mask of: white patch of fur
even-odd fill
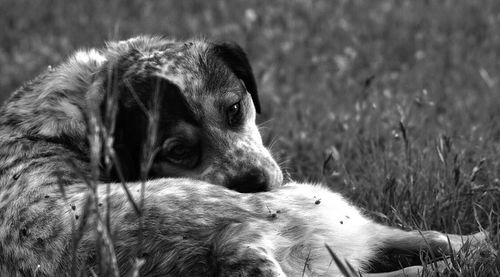
[[[341,259],[345,259],[355,268],[362,268],[364,262],[374,255],[376,248],[374,232],[366,232],[373,229],[373,223],[361,214],[357,208],[353,206],[340,195],[320,186],[293,183],[285,185],[283,189],[273,192],[279,195],[280,203],[267,203],[272,211],[281,211],[277,216],[276,227],[279,231],[278,236],[271,240],[280,244],[274,246],[277,250],[275,255],[284,271],[290,274],[301,272],[307,259],[310,276],[320,276],[331,272],[336,268],[331,266],[332,260],[326,249],[325,244],[329,245]],[[290,233],[295,224],[300,223],[295,221],[287,221],[287,217],[301,219],[301,233]],[[281,232],[295,239],[286,240],[282,239]],[[286,218],[280,221],[280,217]]]
[[[253,124],[247,124],[245,127],[246,132],[251,139],[253,141],[259,145],[263,145],[262,138],[258,129],[257,125],[255,123]]]
[[[101,54],[96,50],[92,49],[88,50],[78,51],[73,57],[75,61],[74,62],[87,64],[92,63],[99,65],[105,62],[106,60],[105,56]]]
[[[156,76],[166,79],[178,86],[181,91],[184,91],[186,88],[185,80],[183,76],[178,74],[169,74],[168,71],[164,70],[160,73],[156,73]]]
[[[83,116],[81,112],[76,105],[73,104],[64,99],[59,102],[59,104],[60,110],[64,112],[67,116],[73,120],[79,121],[83,120]]]
[[[50,121],[43,122],[43,124],[41,125],[38,133],[43,136],[54,136],[59,134],[59,131],[58,126],[54,121],[50,120]]]

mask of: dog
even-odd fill
[[[181,42],[155,37],[138,37],[125,41],[109,43],[105,48],[79,51],[60,66],[49,70],[16,91],[0,110],[0,275],[5,276],[69,276],[78,274],[127,275],[136,273],[147,276],[295,276],[340,275],[339,267],[331,263],[332,257],[325,245],[329,245],[336,255],[360,272],[367,272],[389,253],[403,252],[417,258],[421,249],[441,255],[458,250],[465,241],[480,242],[485,236],[477,234],[470,237],[448,236],[435,232],[407,232],[373,223],[339,195],[320,186],[292,183],[282,186],[283,174],[263,144],[255,124],[255,115],[260,109],[256,85],[248,59],[240,47],[230,43],[216,43],[199,40]]]

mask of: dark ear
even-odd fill
[[[182,95],[178,86],[167,80],[153,76],[148,77],[139,77],[130,82],[128,86],[121,87],[120,97],[116,117],[114,149],[118,156],[121,164],[121,168],[126,181],[133,181],[140,180],[140,176],[141,162],[143,162],[143,152],[147,144],[146,141],[152,139],[155,146],[161,143],[160,139],[163,129],[167,127],[166,121],[174,119],[189,110],[185,99],[181,97]],[[151,125],[149,121],[153,117],[159,119]],[[112,179],[117,181],[115,173],[116,169],[112,174]],[[195,117],[191,114],[189,114],[184,117],[190,119]],[[155,138],[147,137],[156,134]],[[150,126],[156,129],[156,131],[151,130]],[[153,115],[159,113],[152,117],[147,114]]]
[[[261,113],[261,108],[259,100],[256,82],[250,64],[246,55],[244,51],[238,44],[231,42],[224,42],[220,43],[215,43],[213,47],[213,53],[223,61],[233,72],[237,77],[243,81],[245,85],[247,90],[250,94],[252,98],[257,113]]]
[[[112,61],[108,62],[107,67],[102,70],[99,75],[102,80],[102,85],[100,103],[100,119],[107,134],[113,134],[113,148],[117,157],[118,163],[112,162],[111,172],[101,172],[102,178],[108,181],[121,181],[120,176],[124,178],[124,181],[135,181],[139,179],[140,173],[140,163],[145,130],[147,123],[147,116],[143,108],[149,103],[146,101],[143,93],[148,90],[141,88],[147,85],[136,78],[128,78],[125,80],[124,71],[128,65],[124,64],[120,58]]]
[[[158,77],[135,74],[123,74],[134,65],[129,60],[119,58],[111,62],[108,62],[107,67],[102,69],[99,75],[101,91],[99,101],[100,108],[99,111],[102,122],[109,135],[113,128],[113,147],[119,163],[114,163],[110,173],[106,176],[105,172],[101,172],[104,176],[101,178],[106,178],[110,181],[120,181],[119,177],[121,174],[125,181],[135,181],[140,179],[140,173],[141,163],[143,159],[143,152],[148,133],[149,113],[160,112],[158,109],[161,104],[165,92],[172,89],[179,89],[168,81],[162,82]]]

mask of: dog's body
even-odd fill
[[[320,186],[290,183],[275,191],[250,194],[243,194],[196,180],[180,179],[158,179],[147,183],[144,212],[144,228],[140,228],[138,217],[118,183],[111,186],[111,227],[114,237],[114,250],[121,275],[126,276],[132,274],[138,250],[142,247],[142,257],[145,262],[139,271],[145,276],[342,276],[324,245],[329,245],[339,258],[347,262],[359,273],[369,271],[385,251],[405,253],[418,257],[421,251],[434,251],[434,255],[438,256],[449,253],[449,244],[455,252],[470,238],[453,235],[447,236],[434,231],[408,232],[377,224],[367,218],[338,194]],[[96,243],[94,220],[90,219],[79,246],[77,261],[73,260],[71,244],[71,228],[65,223],[84,213],[87,199],[87,189],[85,185],[72,185],[66,189],[68,207],[60,211],[51,211],[50,217],[58,216],[56,225],[46,225],[49,215],[40,215],[24,238],[6,243],[6,236],[2,237],[3,249],[2,267],[9,275],[17,271],[29,276],[37,272],[37,276],[57,276],[95,266],[94,248]],[[106,203],[106,185],[100,185],[98,193],[100,203]],[[129,187],[137,200],[141,183],[132,183]],[[104,219],[107,208],[105,204],[98,209]],[[138,240],[140,232],[146,239],[140,247]],[[43,211],[39,204],[30,208]],[[28,238],[33,235],[37,236],[36,241]],[[475,236],[478,241],[484,238]]]
[[[134,258],[140,253],[145,262],[139,271],[146,275],[189,276],[261,276],[339,274],[323,244],[328,244],[342,258],[361,271],[369,268],[371,262],[379,260],[382,251],[408,251],[417,256],[420,249],[447,251],[447,242],[443,235],[433,232],[421,234],[393,229],[371,222],[339,195],[317,186],[290,184],[274,191],[251,194],[236,193],[266,191],[281,185],[283,175],[262,142],[254,121],[259,105],[253,74],[243,51],[233,44],[198,41],[182,43],[156,38],[143,37],[110,44],[104,49],[79,52],[62,65],[47,72],[18,90],[0,111],[0,271],[2,275],[50,276],[70,274],[97,266],[96,241],[106,238],[115,242],[103,241],[110,258],[116,254],[118,267],[122,274],[133,272]],[[186,177],[191,179],[159,179],[141,184],[134,181],[153,177]],[[120,185],[102,180],[129,181],[127,192]],[[139,211],[130,198],[138,202],[144,192],[144,207]],[[460,237],[451,237],[454,251],[461,245]],[[109,220],[111,234],[103,235],[106,216]],[[116,162],[114,169],[107,166],[110,159]]]

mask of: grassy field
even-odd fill
[[[214,39],[229,39],[240,43],[247,50],[259,83],[264,112],[260,118],[265,141],[270,145],[292,179],[324,182],[344,193],[377,221],[407,229],[432,229],[455,233],[468,233],[484,228],[491,232],[491,245],[497,249],[500,241],[500,98],[500,1],[435,0],[419,1],[403,0],[383,1],[345,0],[205,1],[115,1],[88,0],[84,1],[0,0],[0,101],[4,100],[16,86],[33,77],[49,65],[55,65],[77,48],[101,46],[105,40],[126,38],[141,33],[162,34],[179,38],[202,36]],[[500,259],[498,250],[485,249],[473,257],[463,256],[443,276],[500,276]]]

